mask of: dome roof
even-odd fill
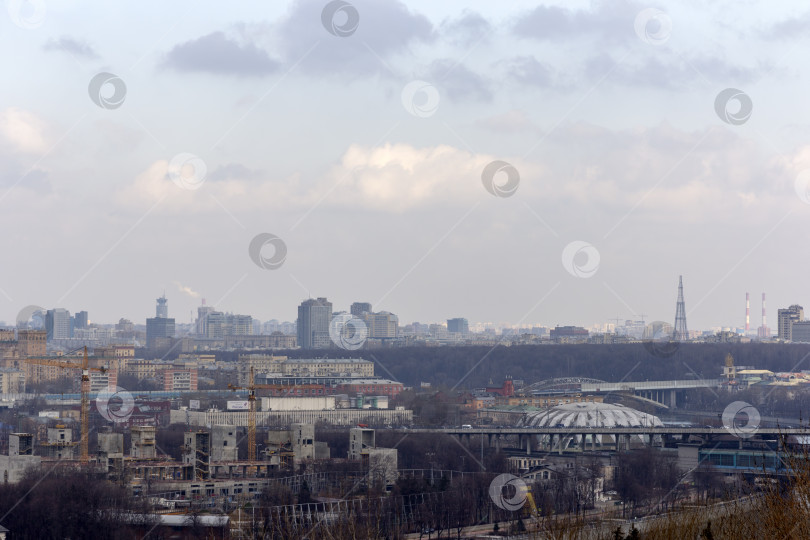
[[[528,413],[520,420],[519,426],[528,427],[641,427],[664,426],[658,417],[622,405],[591,402],[583,402],[559,405],[544,411]]]

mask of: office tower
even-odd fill
[[[209,315],[214,311],[214,307],[206,305],[206,301],[203,297],[202,304],[198,309],[198,315],[196,323],[196,333],[200,336],[206,337],[208,334]]]
[[[332,304],[325,298],[318,298],[316,299],[308,299],[301,303],[298,309],[297,336],[299,347],[304,349],[323,348],[328,348],[332,346],[329,334],[329,327],[332,316]]]
[[[355,302],[350,306],[350,311],[351,315],[359,318],[363,318],[363,313],[372,313],[372,307],[370,303],[364,302]]]
[[[74,329],[84,329],[88,328],[88,322],[89,324],[88,315],[88,311],[80,311],[75,314],[74,319]]]
[[[72,337],[70,312],[62,308],[47,310],[45,320],[45,327],[48,340],[59,339],[67,339]]]
[[[453,318],[447,320],[447,329],[448,333],[452,333],[465,334],[469,333],[469,327],[468,322],[466,318]]]
[[[157,340],[163,338],[171,338],[175,336],[175,318],[168,318],[168,309],[167,300],[165,295],[157,299],[156,308],[156,317],[146,319],[146,334],[147,348],[152,349],[156,348]]]
[[[398,333],[398,317],[394,314],[384,311],[377,313],[369,313],[366,317],[366,323],[369,331],[368,336],[371,338],[396,338]]]
[[[688,339],[688,333],[685,309],[685,304],[683,292],[683,287],[682,276],[679,276],[678,296],[676,304],[676,312],[674,329],[673,334],[673,339],[676,341],[683,341]]]
[[[800,322],[804,320],[803,313],[803,307],[795,304],[787,308],[779,309],[777,313],[778,325],[778,339],[785,341],[790,341],[792,338],[792,324],[795,322]]]

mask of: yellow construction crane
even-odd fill
[[[88,441],[89,435],[89,411],[90,371],[94,371],[103,373],[107,371],[104,367],[93,368],[89,367],[87,348],[86,345],[83,349],[83,356],[80,364],[67,360],[79,360],[78,358],[62,357],[58,360],[53,357],[33,357],[25,359],[25,363],[36,365],[41,365],[50,366],[68,369],[81,369],[81,400],[80,423],[81,427],[80,450],[80,459],[83,464],[88,463],[89,459]]]

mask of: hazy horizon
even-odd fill
[[[767,293],[769,326],[775,329],[777,308],[808,302],[799,232],[810,216],[810,113],[803,109],[804,24],[810,20],[810,9],[802,4],[647,4],[635,2],[490,2],[362,1],[340,4],[319,0],[231,5],[37,2],[7,2],[0,29],[7,70],[0,116],[0,214],[6,258],[0,272],[0,319],[11,324],[25,305],[88,311],[92,322],[112,323],[123,317],[139,323],[154,315],[155,299],[166,290],[171,317],[186,324],[204,297],[216,309],[293,322],[298,304],[308,297],[327,296],[338,312],[361,300],[397,315],[401,324],[454,318],[551,326],[604,324],[613,318],[674,321],[678,275],[683,275],[689,328],[743,327],[746,291],[751,294],[751,328],[760,326],[760,293]]]

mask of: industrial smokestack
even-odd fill
[[[748,292],[746,292],[746,306],[745,327],[745,331],[747,334],[750,330],[750,296]]]

